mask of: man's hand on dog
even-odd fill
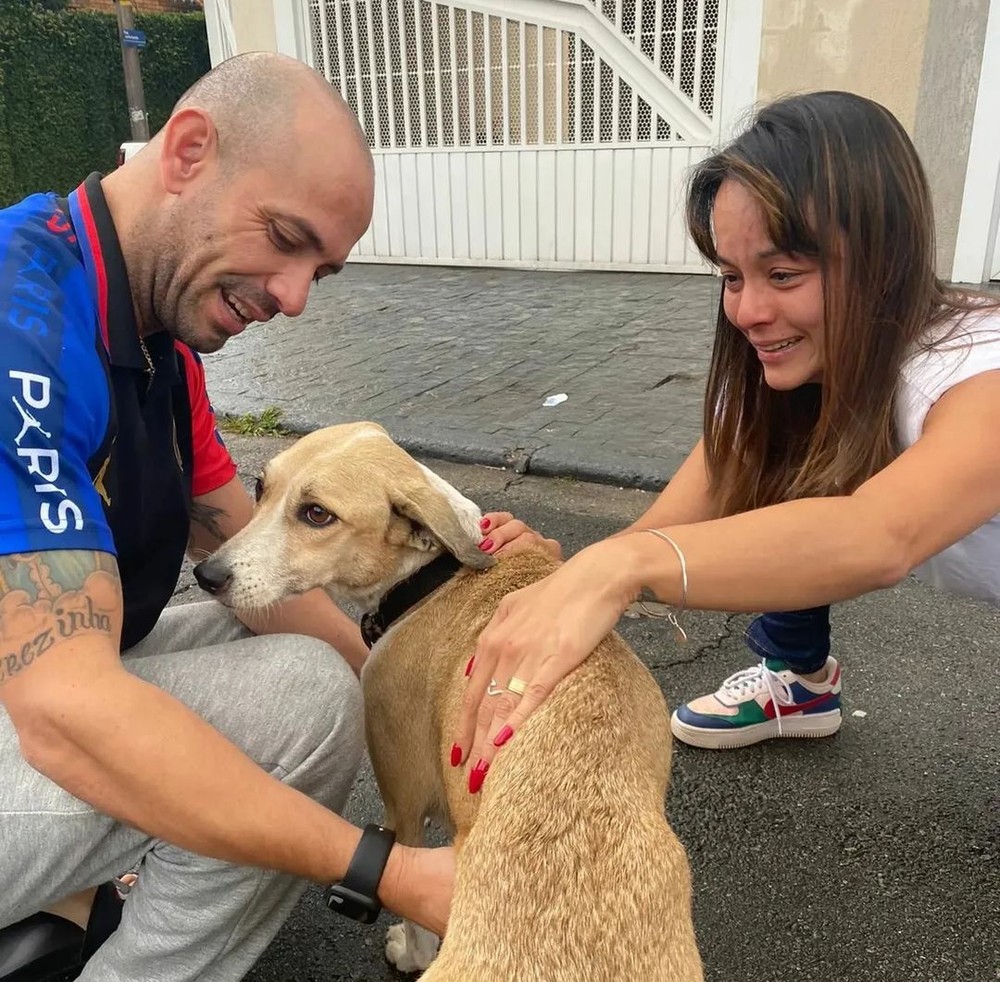
[[[431,931],[440,937],[444,936],[451,904],[455,875],[455,855],[453,847],[425,848],[406,847],[397,843],[393,848],[379,887],[379,896],[384,906],[401,916]]]

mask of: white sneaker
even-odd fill
[[[841,725],[841,668],[831,655],[826,662],[826,682],[812,682],[794,672],[783,663],[774,659],[762,659],[760,664],[729,676],[715,693],[697,698],[679,707],[671,716],[671,729],[677,739],[694,746],[713,749],[729,749],[742,747],[776,737],[822,737],[834,734]]]

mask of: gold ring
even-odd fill
[[[511,677],[507,687],[508,690],[518,695],[523,695],[526,690],[527,686],[526,682],[516,677]]]

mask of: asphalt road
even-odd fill
[[[1000,620],[995,609],[942,596],[910,583],[843,605],[834,612],[835,653],[845,667],[845,723],[838,735],[828,740],[775,742],[721,754],[676,745],[667,808],[671,823],[689,852],[694,879],[696,928],[709,982],[991,982],[1000,977]],[[652,498],[647,493],[429,461],[436,470],[487,509],[507,507],[572,550],[613,531],[643,510]],[[399,982],[381,954],[388,916],[366,928],[336,917],[321,907],[319,890],[311,888],[248,978],[249,982]],[[661,684],[669,704],[715,688],[728,674],[751,663],[740,640],[748,617],[695,613],[684,619],[691,639],[680,647],[662,621],[624,618],[621,628]],[[380,817],[377,788],[365,767],[349,803],[348,817],[360,824]],[[274,440],[229,440],[247,478],[278,445]],[[200,598],[184,579],[176,603]]]

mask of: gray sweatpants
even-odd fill
[[[126,899],[120,928],[91,959],[80,978],[92,982],[229,982],[243,978],[283,923],[308,883],[298,878],[207,859],[151,838],[100,814],[29,767],[19,753],[16,734],[5,711],[0,706],[0,927],[15,922],[67,895],[108,880],[143,860],[138,883]],[[253,635],[221,605],[211,601],[167,609],[149,636],[122,656],[127,670],[173,694],[242,749],[265,770],[338,813],[345,803],[364,750],[361,686],[339,654],[322,641],[296,635]],[[234,808],[254,808],[254,801],[234,803]],[[128,719],[129,706],[120,706],[117,714]]]

